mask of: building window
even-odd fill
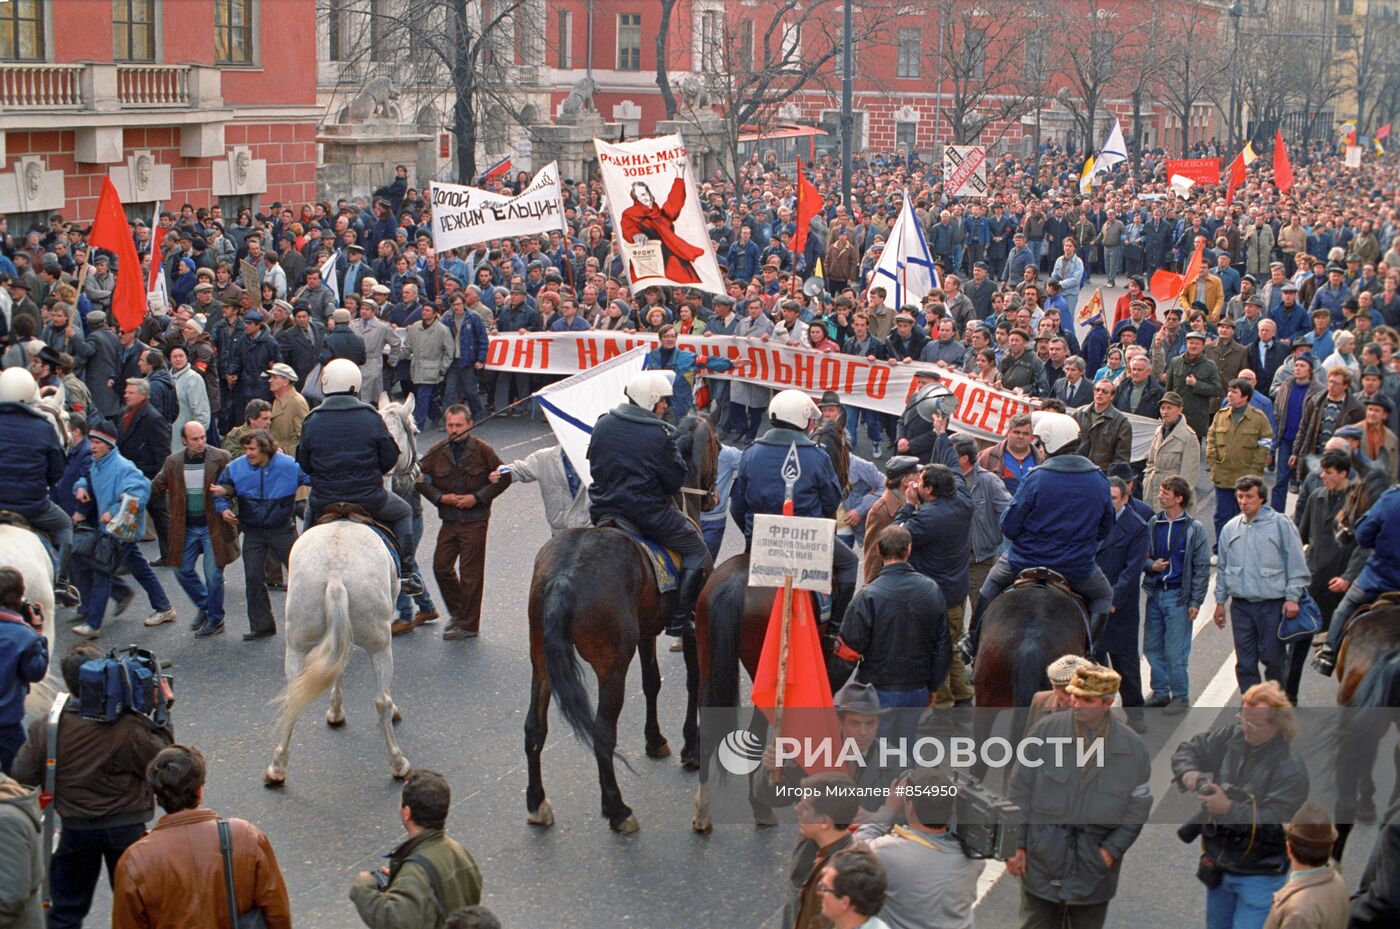
[[[780,72],[787,71],[800,71],[803,65],[801,45],[802,31],[802,23],[783,25],[776,70]]]
[[[1113,71],[1114,36],[1106,31],[1098,30],[1090,34],[1090,41],[1091,63],[1096,80],[1101,83],[1107,82],[1111,78]]]
[[[155,60],[155,0],[113,0],[114,60],[129,62],[151,62]]]
[[[641,71],[642,17],[639,13],[618,14],[617,39],[617,69],[625,71]]]
[[[912,153],[915,149],[917,129],[917,123],[911,122],[895,122],[895,138],[897,151],[907,154]]]
[[[965,77],[970,80],[977,81],[984,80],[985,72],[987,37],[985,30],[970,27],[965,30],[963,40]]]
[[[236,218],[241,210],[257,211],[258,205],[258,195],[238,195],[234,196],[218,196],[218,204],[227,223],[232,218]]]
[[[46,54],[44,39],[44,8],[41,0],[11,0],[0,4],[0,59],[19,61],[44,61]]]
[[[724,69],[724,37],[723,12],[716,10],[705,10],[701,16],[700,46],[702,70],[708,73],[721,73]]]
[[[561,9],[556,12],[557,20],[557,48],[556,67],[562,70],[572,69],[572,11]]]
[[[1354,9],[1354,4],[1353,0],[1338,0],[1337,5],[1337,16],[1349,16],[1353,15]]]
[[[1353,44],[1354,35],[1352,27],[1348,24],[1339,24],[1337,28],[1335,47],[1337,53],[1345,53],[1351,51]]]
[[[921,30],[917,28],[900,28],[898,32],[897,77],[909,79],[918,78],[920,74]]]
[[[234,65],[250,65],[254,63],[254,0],[215,0],[215,59],[217,64]]]
[[[754,53],[754,25],[752,20],[746,19],[739,24],[738,45],[738,71],[743,72],[748,72],[753,69]]]
[[[839,43],[836,48],[836,53],[834,57],[834,66],[836,76],[844,78],[847,74],[844,60],[845,42],[844,30],[839,37]],[[853,68],[858,66],[857,55],[857,41],[853,35],[851,50],[851,64]],[[855,72],[851,71],[851,76],[855,77]]]
[[[1029,84],[1038,85],[1043,81],[1046,74],[1046,47],[1044,34],[1037,31],[1027,33],[1025,40],[1025,57],[1024,78]]]

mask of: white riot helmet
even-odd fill
[[[1080,439],[1080,427],[1077,421],[1070,415],[1053,411],[1037,411],[1032,413],[1033,433],[1040,441],[1047,455],[1055,455],[1073,451]]]
[[[820,410],[810,396],[798,389],[786,389],[775,394],[768,407],[768,417],[773,426],[786,427],[806,431],[813,422],[821,417]]]
[[[321,378],[322,393],[326,396],[338,394],[357,394],[362,385],[362,375],[358,366],[348,359],[338,358],[332,360],[325,365]]]
[[[36,381],[30,372],[24,367],[12,367],[0,372],[0,402],[7,402],[31,404],[38,401],[38,390]]]
[[[648,411],[653,411],[660,400],[672,397],[674,392],[673,380],[671,375],[663,371],[652,370],[641,372],[631,378],[624,389],[624,393],[632,403]]]

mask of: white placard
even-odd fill
[[[1345,166],[1352,168],[1359,168],[1361,165],[1361,158],[1362,150],[1360,146],[1347,146],[1345,156]]]
[[[438,252],[504,238],[563,229],[564,225],[562,194],[557,163],[551,162],[540,170],[520,194],[514,197],[466,186],[430,181],[434,246]]]
[[[964,196],[985,197],[988,192],[986,177],[986,158],[985,149],[980,146],[968,146],[946,145],[944,151],[944,192],[950,196]]]
[[[791,575],[794,588],[827,592],[832,591],[832,574],[835,521],[829,519],[761,514],[754,515],[748,586],[769,587],[782,587],[786,576]]]

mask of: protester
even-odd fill
[[[1228,407],[1215,414],[1206,438],[1206,462],[1215,491],[1215,511],[1214,520],[1217,551],[1222,531],[1226,523],[1241,511],[1237,501],[1237,483],[1243,476],[1263,473],[1273,445],[1273,432],[1265,415],[1250,404],[1253,388],[1246,380],[1237,380],[1231,384],[1227,393]]]
[[[805,789],[796,806],[799,840],[791,856],[788,892],[783,914],[783,929],[818,929],[828,924],[821,915],[823,893],[821,889],[825,868],[835,855],[855,845],[850,829],[861,805],[853,789],[846,792],[831,788],[855,787],[854,783],[843,773],[823,773],[800,779],[800,786]]]
[[[5,926],[17,929],[42,929],[46,924],[41,898],[46,878],[47,862],[42,836],[39,790],[27,788],[7,775],[0,774],[0,918]]]
[[[1143,572],[1148,593],[1143,649],[1151,670],[1150,691],[1145,707],[1163,707],[1168,715],[1184,712],[1189,706],[1190,692],[1188,670],[1194,623],[1206,595],[1210,578],[1210,547],[1201,523],[1187,514],[1193,495],[1191,485],[1175,474],[1163,480],[1157,494],[1158,513],[1149,524]]]
[[[1325,809],[1313,800],[1303,804],[1284,827],[1290,870],[1288,881],[1275,895],[1263,929],[1284,929],[1291,926],[1319,929],[1342,929],[1346,926],[1349,902],[1346,884],[1339,873],[1328,866],[1332,849],[1338,834]]]
[[[18,570],[4,566],[0,571],[0,773],[9,774],[14,760],[26,738],[23,724],[25,699],[32,684],[43,680],[49,665],[48,639],[43,635],[44,619],[42,609],[26,600],[24,579]]]

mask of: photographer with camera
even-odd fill
[[[978,881],[986,861],[969,858],[948,828],[957,799],[957,788],[946,772],[922,767],[895,781],[884,807],[854,831],[857,842],[865,842],[882,863],[887,877],[886,898],[879,917],[892,929],[971,929]]]
[[[105,860],[110,881],[122,853],[145,834],[145,825],[154,815],[154,796],[146,778],[147,765],[174,739],[171,725],[158,726],[145,716],[128,712],[110,723],[84,718],[80,708],[81,668],[88,661],[101,661],[106,655],[95,646],[80,643],[68,651],[60,661],[65,687],[71,694],[57,722],[53,807],[63,822],[59,843],[50,863],[52,904],[48,922],[49,929],[68,929],[81,926],[91,907],[95,886]],[[30,787],[43,787],[48,749],[48,716],[43,716],[30,725],[28,741],[15,761],[14,778]]]
[[[1177,831],[1184,842],[1201,841],[1203,849],[1196,876],[1207,886],[1206,925],[1246,929],[1263,927],[1275,892],[1286,884],[1289,861],[1286,850],[1284,826],[1308,797],[1308,774],[1291,744],[1298,733],[1294,711],[1281,686],[1272,680],[1249,687],[1236,723],[1197,736],[1181,744],[1171,758],[1174,779],[1183,790],[1196,792],[1203,809]]]
[[[44,618],[40,606],[25,601],[23,576],[14,568],[0,568],[0,773],[9,774],[14,760],[26,738],[23,724],[25,699],[31,684],[43,680],[49,665],[48,641],[42,634]]]

